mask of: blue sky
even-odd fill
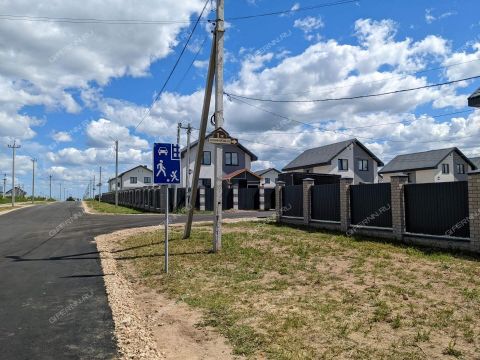
[[[121,171],[140,163],[150,164],[151,143],[156,140],[173,141],[177,121],[189,122],[198,127],[210,42],[210,24],[201,23],[164,93],[142,125],[134,130],[174,64],[192,25],[186,20],[194,20],[203,6],[204,0],[172,1],[144,1],[141,6],[132,1],[107,0],[100,5],[93,1],[52,3],[41,1],[7,1],[2,14],[52,17],[164,20],[180,20],[184,22],[165,25],[124,25],[30,21],[0,18],[0,143],[0,170],[7,175],[10,184],[11,154],[6,144],[19,141],[17,181],[29,192],[31,188],[31,156],[38,159],[38,192],[48,193],[48,175],[53,174],[55,195],[61,182],[75,196],[81,197],[90,178],[103,166],[105,180],[114,173],[111,136],[120,139]],[[226,91],[250,97],[281,99],[313,99],[383,92],[480,75],[480,22],[473,1],[437,1],[363,0],[358,2],[287,14],[227,22],[225,78]],[[273,166],[280,168],[305,149],[356,136],[386,162],[396,154],[458,145],[469,156],[479,156],[480,115],[466,107],[466,98],[480,83],[473,81],[393,96],[331,104],[268,104],[249,101],[249,105],[226,99],[225,127],[260,157],[254,168]],[[322,4],[327,1],[309,0],[304,1],[226,0],[226,18]],[[315,126],[286,121],[260,110],[253,105]],[[185,77],[185,72],[205,38],[197,60]]]

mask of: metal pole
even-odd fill
[[[224,58],[224,0],[217,0],[217,14],[215,34],[216,34],[216,57],[215,80],[215,128],[217,129],[223,126],[224,114],[223,106]],[[222,230],[222,198],[223,166],[223,156],[222,145],[215,145],[215,161],[214,166],[215,170],[214,189],[214,210],[215,214],[214,218],[213,239],[213,252],[217,252],[221,250]]]
[[[190,151],[191,143],[190,145],[191,132],[192,128],[190,122],[187,127],[187,157],[186,178],[186,187],[185,206],[187,207],[189,202],[190,196]]]
[[[115,207],[118,207],[118,140],[116,140],[115,143],[115,153],[116,151],[115,160],[115,176],[116,180],[115,185]]]
[[[21,148],[21,145],[16,145],[16,141],[15,139],[13,145],[8,145],[9,148],[12,148],[12,154],[13,158],[12,165],[12,207],[16,206],[15,205],[15,197],[16,193],[15,184],[15,163],[16,149]]]
[[[34,203],[35,195],[35,162],[38,160],[34,159],[31,159],[32,163],[32,204]]]
[[[102,167],[100,166],[99,183],[99,202],[101,202],[101,198],[102,194],[101,190],[102,182]]]
[[[164,250],[165,254],[164,256],[165,268],[165,273],[169,273],[169,189],[168,185],[165,185],[165,190],[166,194],[165,199],[165,225],[164,223],[165,235]]]
[[[199,135],[197,152],[192,184],[192,191],[189,203],[187,220],[185,226],[183,239],[186,239],[190,237],[195,203],[198,187],[198,182],[200,171],[201,161],[203,153],[204,144],[210,106],[210,102],[212,93],[215,65],[216,43],[215,36],[214,34],[213,38],[208,72],[203,105]]]
[[[49,175],[49,200],[52,200],[52,175]]]
[[[174,185],[174,194],[173,207],[173,211],[176,211],[177,209],[177,205],[178,193],[177,195],[178,189],[178,187],[175,183]],[[182,123],[178,123],[177,126],[177,145],[180,146],[180,134],[182,126]]]
[[[93,200],[95,200],[95,193],[96,189],[95,180],[95,176],[94,174],[93,181]]]
[[[7,174],[5,172],[3,182],[3,191],[2,195],[3,199],[5,199],[6,187]]]
[[[60,201],[62,201],[62,183],[59,183],[59,190],[60,188],[59,195]]]

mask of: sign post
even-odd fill
[[[153,150],[153,160],[154,184],[159,185],[164,185],[165,191],[165,267],[165,271],[167,274],[169,269],[168,260],[169,248],[168,250],[169,234],[168,228],[169,226],[169,184],[180,184],[181,180],[180,148],[178,144],[162,143],[155,143]]]

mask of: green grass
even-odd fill
[[[425,251],[415,248],[378,242],[368,239],[355,239],[331,233],[310,231],[263,222],[245,222],[224,225],[223,250],[217,254],[211,254],[211,225],[199,225],[194,228],[191,240],[181,240],[182,228],[172,228],[170,248],[170,274],[163,274],[163,236],[161,232],[132,237],[122,243],[123,250],[115,253],[123,272],[133,268],[121,265],[127,261],[133,263],[134,273],[126,273],[130,277],[138,277],[144,284],[202,311],[205,317],[200,326],[213,326],[229,340],[235,353],[250,358],[291,359],[327,359],[338,358],[361,359],[420,359],[458,357],[473,358],[480,353],[480,300],[477,292],[480,287],[480,267],[477,260],[452,254]]]
[[[15,197],[15,202],[17,203],[31,202],[31,197]],[[0,197],[0,204],[8,204],[12,202],[11,197],[6,197],[4,198]],[[54,200],[47,200],[47,198],[43,197],[35,197],[35,202],[45,202],[56,201]]]
[[[142,212],[142,211],[126,207],[121,206],[115,207],[115,205],[109,204],[104,202],[100,202],[92,200],[85,201],[90,209],[100,213],[111,214],[141,214],[145,212]]]

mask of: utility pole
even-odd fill
[[[66,190],[67,190],[64,186],[64,200],[68,199],[66,197]]]
[[[16,141],[15,139],[13,145],[8,145],[8,147],[12,149],[12,160],[13,158],[12,165],[12,207],[16,206],[15,205],[15,197],[16,193],[15,184],[15,163],[16,149],[22,148],[21,147],[21,145],[16,145]]]
[[[217,14],[215,34],[216,42],[216,56],[215,79],[215,128],[217,129],[223,126],[224,119],[223,98],[224,72],[224,0],[217,0]],[[221,250],[222,230],[222,203],[223,169],[223,156],[222,145],[215,144],[215,162],[214,166],[215,170],[214,193],[214,207],[213,252],[217,252]]]
[[[52,200],[52,176],[50,173],[49,178],[49,200]]]
[[[186,187],[185,185],[186,190],[185,195],[185,207],[187,207],[189,202],[189,196],[190,180],[189,182],[190,174],[190,140],[191,132],[192,128],[190,122],[185,128],[180,122],[180,128],[183,129],[187,130],[187,146],[186,167],[186,172],[185,181]]]
[[[118,140],[115,140],[115,179],[116,177],[115,186],[115,207],[118,207],[118,150],[119,152]]]
[[[3,190],[2,195],[3,199],[5,199],[6,187],[7,174],[5,172],[3,182]]]
[[[99,202],[101,202],[101,198],[102,194],[101,190],[102,184],[102,168],[100,165],[99,176]]]
[[[34,158],[31,159],[32,163],[32,204],[34,203],[35,197],[35,163],[38,161]]]
[[[178,195],[178,187],[175,183],[174,186],[174,194],[173,205],[173,209],[174,213],[177,209]],[[179,147],[180,149],[180,133],[182,128],[182,124],[180,121],[177,125],[177,144]]]
[[[62,200],[62,184],[60,181],[59,186],[59,198],[61,202]]]
[[[213,87],[213,83],[215,70],[216,52],[216,36],[214,33],[212,44],[209,65],[202,111],[197,151],[192,183],[192,191],[188,208],[188,214],[183,236],[184,240],[190,237],[196,197],[198,188],[198,182],[200,171],[201,162],[203,154],[204,145],[208,119],[210,108],[210,104]]]
[[[95,200],[96,185],[95,182],[95,174],[93,177],[93,200]]]

